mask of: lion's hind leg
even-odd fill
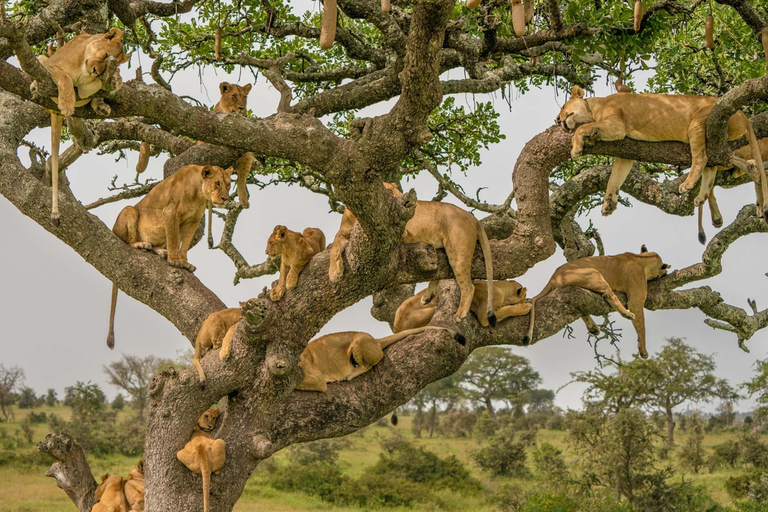
[[[580,317],[585,324],[589,333],[594,336],[598,335],[601,331],[601,327],[597,325],[591,317],[587,315],[587,316]]]
[[[621,158],[614,158],[612,169],[606,189],[602,211],[602,216],[608,216],[616,210],[618,203],[618,194],[620,189],[632,168],[635,161]]]
[[[569,274],[565,279],[563,286],[577,286],[601,294],[619,313],[628,318],[632,319],[636,316],[624,307],[618,299],[614,292],[597,269],[579,269]]]
[[[347,354],[354,366],[374,366],[380,362],[383,358],[383,350],[379,342],[369,335],[365,333],[360,333],[355,336],[348,349]]]
[[[513,305],[503,306],[495,310],[494,312],[498,321],[501,321],[507,318],[526,315],[530,312],[532,306],[531,303],[521,303]],[[485,326],[487,326],[487,318]],[[483,323],[481,320],[481,326]]]

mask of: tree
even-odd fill
[[[33,389],[27,386],[23,386],[20,390],[17,399],[17,406],[21,409],[27,409],[32,408],[36,405],[37,397]]]
[[[752,379],[741,385],[749,392],[750,396],[755,396],[759,405],[756,410],[756,414],[758,418],[763,419],[768,415],[768,358],[755,363],[754,367],[755,373]],[[750,423],[752,423],[752,418],[750,417]]]
[[[531,368],[528,360],[524,357],[516,355],[506,348],[496,347],[490,347],[474,352],[460,370],[457,376],[465,396],[483,406],[493,415],[495,411],[493,401],[504,401],[511,406],[520,407],[527,392],[535,388],[541,381],[539,374]]]
[[[58,402],[57,397],[57,393],[55,389],[51,388],[49,388],[45,397],[45,404],[50,407],[54,407],[57,403]]]
[[[0,410],[2,413],[6,422],[8,421],[8,413],[5,407],[13,403],[13,395],[15,391],[23,382],[25,378],[23,369],[16,366],[7,368],[0,363]]]
[[[437,414],[442,403],[446,409],[450,409],[452,405],[461,395],[461,390],[457,385],[457,375],[452,375],[428,385],[423,389],[413,398],[413,402],[416,408],[416,415],[418,419],[414,423],[413,429],[416,437],[421,437],[421,428],[427,427],[430,439],[432,438],[439,421]],[[428,410],[425,416],[423,412],[425,408]]]
[[[446,257],[422,244],[400,244],[403,228],[415,209],[412,193],[396,201],[380,184],[425,171],[436,179],[439,196],[449,193],[470,208],[490,214],[482,221],[491,238],[496,279],[519,277],[561,248],[568,259],[595,254],[594,234],[574,219],[605,186],[610,172],[600,154],[644,162],[626,180],[624,192],[672,215],[691,215],[693,194],[676,194],[691,153],[683,143],[623,141],[597,142],[576,162],[569,159],[572,133],[556,126],[532,137],[516,160],[509,200],[493,205],[464,193],[454,179],[481,166],[481,150],[501,139],[495,106],[481,98],[472,108],[461,106],[455,95],[523,91],[549,83],[563,91],[576,83],[590,88],[604,71],[633,82],[633,73],[655,62],[651,90],[727,95],[713,111],[708,124],[708,165],[727,165],[726,124],[731,112],[741,107],[752,116],[759,136],[767,135],[763,105],[754,102],[768,91],[756,36],[767,23],[757,1],[716,0],[712,5],[723,28],[718,37],[725,52],[699,51],[706,3],[663,2],[645,13],[637,33],[631,29],[631,7],[624,1],[542,2],[525,38],[512,36],[508,3],[486,0],[473,12],[452,0],[396,1],[388,14],[370,0],[339,0],[341,21],[335,46],[325,53],[318,46],[320,15],[301,12],[285,0],[228,2],[152,2],[51,0],[48,4],[18,0],[3,6],[7,17],[0,26],[0,195],[77,253],[122,290],[167,318],[192,343],[204,319],[225,303],[196,277],[123,244],[90,209],[118,199],[141,197],[153,184],[140,182],[90,205],[82,205],[65,185],[60,192],[61,226],[51,227],[45,152],[28,136],[35,128],[48,126],[57,86],[34,57],[58,39],[82,31],[101,34],[112,24],[125,28],[128,51],[139,48],[153,61],[148,74],[105,94],[112,119],[81,107],[70,120],[68,133],[78,144],[61,157],[64,168],[92,148],[123,155],[144,141],[170,157],[163,168],[167,176],[188,162],[229,166],[246,150],[263,161],[250,180],[253,189],[273,183],[296,184],[326,197],[333,212],[347,207],[358,218],[343,259],[349,268],[339,282],[329,283],[327,250],[315,256],[303,271],[298,286],[277,303],[262,294],[247,303],[233,339],[233,357],[222,363],[213,353],[202,361],[209,380],[205,391],[198,390],[192,370],[162,372],[149,386],[145,458],[147,510],[200,510],[199,487],[174,458],[200,413],[222,397],[230,397],[218,436],[227,441],[227,462],[213,492],[212,511],[230,511],[259,462],[291,444],[350,433],[377,420],[430,384],[455,372],[475,348],[522,343],[526,318],[505,320],[494,329],[480,329],[472,318],[452,323],[458,295]],[[297,362],[304,347],[336,313],[374,294],[374,317],[391,323],[396,306],[412,292],[413,283],[442,279],[434,322],[454,326],[468,341],[465,348],[433,330],[391,347],[375,370],[341,385],[342,393],[292,393],[302,376]],[[649,284],[647,309],[700,309],[714,327],[734,333],[741,344],[768,324],[768,313],[730,306],[710,286],[680,288],[721,273],[723,255],[738,238],[767,231],[751,200],[709,244],[702,260]],[[273,115],[263,118],[220,115],[191,104],[176,85],[202,68],[262,73],[281,96]],[[538,304],[534,343],[549,338],[583,315],[610,312],[601,296],[571,288],[552,294]],[[273,260],[251,265],[232,242],[242,208],[235,201],[225,208],[225,229],[219,249],[233,261],[237,281],[276,272]],[[81,510],[91,510],[94,479],[80,466],[74,478],[62,473],[74,465],[57,465],[54,474]],[[719,185],[741,185],[749,178],[720,173]],[[216,27],[222,28],[221,56],[214,57]],[[480,257],[473,264],[473,278],[482,278]],[[31,151],[30,164],[19,159]]]
[[[585,393],[590,400],[598,402],[615,412],[637,405],[649,411],[663,413],[667,426],[667,443],[674,446],[674,409],[686,402],[707,402],[717,397],[726,400],[734,400],[739,397],[726,380],[717,378],[714,374],[716,366],[713,356],[701,354],[678,338],[668,338],[667,343],[658,354],[646,360],[637,358],[632,361],[623,363],[607,363],[605,367],[616,371],[612,373],[606,373],[602,370],[586,372],[577,372],[573,374],[574,380],[590,385]]]
[[[113,400],[112,404],[111,405],[112,409],[117,410],[121,410],[125,407],[125,402],[124,398],[122,394],[118,393]]]
[[[139,416],[143,418],[148,396],[148,390],[150,382],[155,375],[161,368],[172,367],[174,362],[151,356],[142,357],[124,354],[121,360],[115,361],[104,367],[104,372],[109,376],[109,383],[125,391],[132,398],[131,402]]]

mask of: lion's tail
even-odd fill
[[[210,463],[206,447],[202,443],[197,446],[198,455],[198,459],[200,462],[200,468],[203,485],[203,494],[204,512],[209,512],[209,498],[211,475]]]
[[[478,239],[480,243],[485,263],[487,284],[487,318],[490,326],[495,327],[497,319],[493,307],[493,286],[494,282],[493,263],[493,257],[487,235],[482,225],[478,220]]]
[[[752,158],[754,159],[760,175],[760,182],[759,186],[761,191],[762,200],[759,205],[763,210],[763,217],[765,222],[768,223],[768,204],[766,203],[768,200],[768,180],[766,180],[766,174],[759,143],[754,132],[751,121],[747,122],[747,131],[749,143],[752,151]]]
[[[423,332],[428,329],[443,330],[450,332],[453,336],[454,340],[463,345],[466,343],[465,337],[453,329],[437,326],[424,326],[406,330],[375,340],[380,344],[382,349],[386,348],[388,346],[409,336]]]
[[[58,199],[59,181],[59,152],[60,140],[62,133],[63,117],[52,112],[51,117],[51,167],[52,189],[52,201],[51,222],[54,227],[59,227],[60,223],[59,203]]]
[[[703,223],[703,203],[698,206],[698,239],[701,244],[706,244],[706,234],[704,230]]]
[[[214,248],[214,242],[212,232],[212,202],[208,200],[207,205],[207,241],[209,250]]]
[[[526,335],[523,339],[523,345],[529,345],[533,338],[533,333],[535,318],[535,306],[537,301],[552,292],[555,288],[550,280],[542,291],[536,296],[532,299],[531,304],[530,316],[529,325],[528,331]]]
[[[151,150],[150,144],[146,142],[140,142],[139,156],[135,170],[137,174],[141,174],[146,170],[150,156]]]
[[[108,347],[113,350],[115,344],[114,335],[114,320],[115,316],[118,291],[118,286],[114,283],[112,285],[111,301],[109,321],[109,329],[107,338],[106,342]]]

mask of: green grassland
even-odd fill
[[[414,511],[453,510],[492,511],[497,509],[487,503],[487,497],[506,483],[512,483],[526,490],[542,486],[543,482],[536,478],[517,479],[504,477],[493,478],[479,469],[472,459],[472,453],[480,446],[477,440],[464,438],[426,437],[415,439],[410,429],[411,417],[401,415],[399,427],[374,425],[344,438],[344,446],[339,455],[338,465],[345,474],[352,477],[360,476],[366,468],[376,463],[382,450],[379,441],[397,433],[441,457],[453,455],[465,465],[472,475],[483,483],[486,492],[473,496],[464,496],[448,491],[436,492],[442,507],[432,504],[421,504],[409,509],[391,508],[387,510],[410,510]],[[22,439],[19,422],[30,412],[16,409],[14,418],[8,423],[0,423],[0,493],[3,497],[2,510],[7,512],[78,511],[63,491],[57,488],[53,479],[43,476],[50,462],[44,455],[38,454],[35,446]],[[339,507],[303,494],[278,491],[269,485],[265,466],[287,464],[285,453],[281,452],[262,465],[251,478],[235,510],[239,512],[264,511],[286,512],[323,510],[344,511],[362,509]],[[748,469],[722,469],[710,474],[705,468],[699,474],[685,473],[679,467],[675,479],[679,480],[683,475],[686,480],[706,486],[713,498],[725,506],[732,501],[724,489],[724,482],[728,477],[747,473]],[[127,475],[137,462],[136,457],[111,456],[102,458],[90,457],[91,470],[96,477],[105,472]],[[566,431],[540,429],[537,438],[537,444],[549,443],[563,450],[569,468],[574,467],[575,455],[568,445]],[[709,448],[735,436],[734,432],[707,434],[704,445]],[[35,412],[55,413],[66,420],[71,413],[68,407],[36,407]],[[44,424],[34,424],[34,441],[43,440],[50,427]],[[676,440],[679,446],[685,442],[687,433],[677,432]],[[672,453],[669,463],[676,466],[676,454]],[[533,470],[530,457],[527,465]]]

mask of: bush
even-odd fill
[[[565,430],[565,419],[564,415],[560,414],[555,414],[548,419],[546,423],[546,428],[550,430]]]
[[[291,464],[277,469],[269,478],[270,483],[275,489],[291,492],[301,492],[318,497],[326,501],[333,501],[336,494],[347,479],[335,465],[324,463],[315,462],[307,465]]]
[[[488,502],[496,507],[503,512],[521,512],[526,502],[526,496],[521,487],[513,484],[504,484],[500,489],[488,497]]]
[[[740,436],[739,443],[741,448],[742,460],[746,463],[760,469],[768,468],[768,446],[760,440],[760,436],[755,433],[745,433]]]
[[[479,440],[485,440],[494,435],[499,427],[497,420],[491,416],[487,410],[483,410],[479,417],[477,419],[474,426],[474,435]]]
[[[691,469],[694,473],[698,473],[705,463],[705,451],[703,447],[704,436],[702,422],[695,414],[690,421],[692,432],[681,449],[679,455],[679,459],[682,466],[686,468]]]
[[[33,436],[34,438],[34,431],[32,426],[32,422],[28,414],[20,423],[20,427],[22,431],[24,437],[31,445],[34,441]]]
[[[723,443],[713,446],[713,453],[707,460],[708,469],[712,472],[725,465],[731,468],[735,467],[741,455],[741,446],[736,440],[728,440]]]
[[[544,478],[550,479],[555,482],[564,480],[567,476],[568,472],[562,451],[549,443],[544,443],[532,453],[535,468],[538,474]]]
[[[358,479],[346,479],[333,496],[333,501],[340,505],[349,505],[369,508],[388,507],[410,507],[416,502],[427,502],[437,500],[427,487],[396,476],[386,475],[376,475],[366,472]]]
[[[530,474],[525,464],[527,457],[524,443],[520,441],[515,440],[512,435],[507,434],[490,438],[488,445],[474,452],[473,457],[478,466],[496,476],[503,475],[517,477],[525,477]]]
[[[478,418],[477,413],[462,408],[457,410],[452,410],[443,417],[440,424],[440,432],[444,435],[457,438],[467,438],[471,437],[475,424]]]
[[[320,462],[331,464],[335,464],[338,459],[340,448],[339,444],[332,440],[323,439],[311,442],[294,445],[289,448],[287,456],[290,461],[302,465]]]
[[[759,471],[758,471],[747,474],[730,477],[725,481],[724,487],[731,498],[736,499],[743,499],[748,496],[751,486],[761,481],[762,478],[768,473]]]
[[[28,414],[29,421],[33,424],[36,424],[45,423],[47,419],[46,417],[46,413],[44,412],[36,413],[32,411]]]

